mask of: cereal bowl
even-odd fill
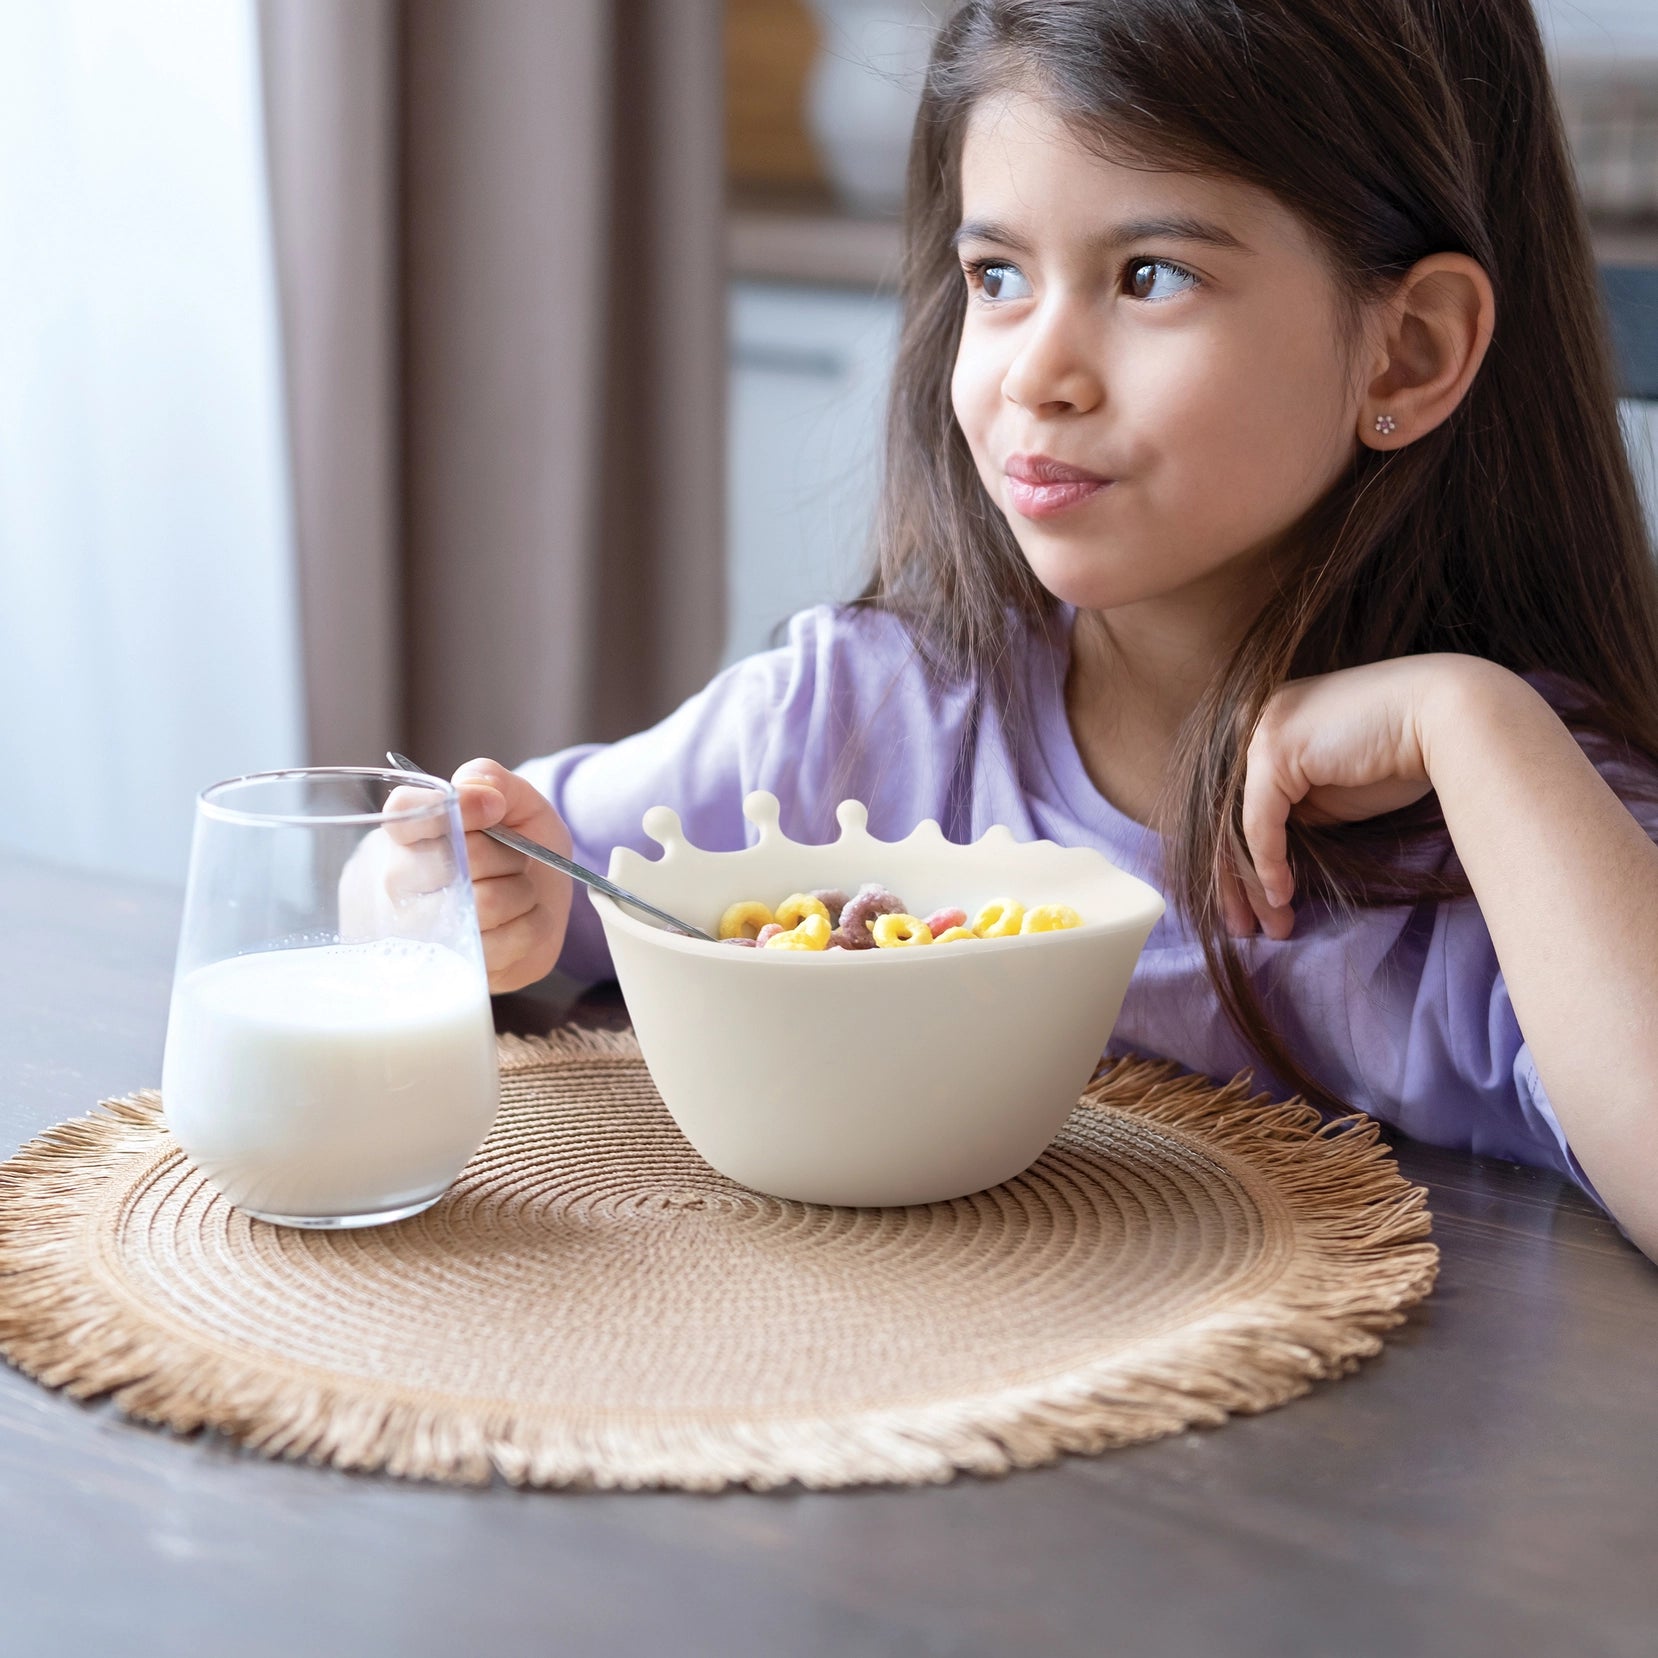
[[[657,860],[620,847],[611,856],[609,876],[641,897],[712,932],[726,906],[748,898],[776,904],[788,893],[880,881],[922,916],[949,904],[969,911],[996,898],[1071,905],[1084,923],[1070,930],[897,949],[806,951],[732,948],[672,933],[593,893],[644,1060],[678,1127],[709,1165],[747,1187],[783,1198],[836,1205],[887,1206],[950,1200],[1008,1180],[1032,1164],[1058,1132],[1100,1059],[1145,939],[1165,907],[1160,894],[1090,849],[1017,841],[1001,826],[970,845],[953,844],[930,819],[895,843],[869,836],[865,806],[848,800],[838,807],[839,839],[821,846],[791,842],[780,830],[776,797],[756,791],[743,804],[758,841],[740,852],[708,852],[687,843],[676,813],[660,806],[644,815],[644,832],[663,848]]]

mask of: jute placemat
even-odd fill
[[[503,1108],[489,1140],[439,1206],[391,1227],[339,1234],[287,1230],[245,1218],[207,1188],[168,1137],[152,1090],[46,1132],[0,1168],[0,1350],[41,1381],[183,1432],[209,1426],[267,1454],[440,1480],[697,1488],[942,1481],[959,1469],[995,1474],[1273,1407],[1356,1365],[1431,1287],[1437,1261],[1422,1190],[1405,1183],[1368,1120],[1320,1125],[1315,1113],[1131,1060],[1098,1078],[1054,1146],[1021,1178],[970,1199],[900,1210],[842,1210],[763,1198],[715,1174],[690,1150],[660,1103],[629,1032],[568,1031],[544,1042],[502,1038]]]

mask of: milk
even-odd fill
[[[488,992],[481,968],[440,944],[386,940],[267,951],[222,960],[183,975],[173,993],[163,1069],[163,1103],[169,1129],[189,1157],[232,1203],[264,1216],[315,1219],[362,1217],[421,1206],[448,1186],[481,1142],[498,1106],[498,1076]]]

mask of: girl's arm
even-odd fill
[[[1249,749],[1243,825],[1256,872],[1241,888],[1269,935],[1287,937],[1292,922],[1284,826],[1292,806],[1317,819],[1356,819],[1397,807],[1433,788],[1492,939],[1512,1004],[1544,1088],[1575,1156],[1632,1240],[1658,1260],[1658,847],[1595,769],[1560,719],[1530,684],[1494,664],[1472,657],[1441,655],[1399,659],[1288,684],[1270,702]]]

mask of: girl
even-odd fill
[[[1252,1064],[1273,1087],[1368,1111],[1420,1139],[1561,1169],[1592,1189],[1648,1254],[1658,1255],[1658,690],[1658,585],[1620,430],[1593,265],[1530,0],[965,0],[937,39],[911,150],[902,307],[875,575],[856,603],[796,616],[786,646],[736,665],[651,732],[506,768],[482,759],[457,772],[492,986],[508,991],[558,966],[585,978],[608,972],[598,919],[563,880],[474,832],[502,822],[602,868],[653,803],[672,804],[700,846],[742,846],[744,793],[773,790],[795,839],[832,839],[838,799],[865,799],[875,834],[895,839],[929,816],[963,840],[1004,822],[1018,835],[1094,845],[1175,901],[1144,954],[1112,1044],[1224,1078]]]

